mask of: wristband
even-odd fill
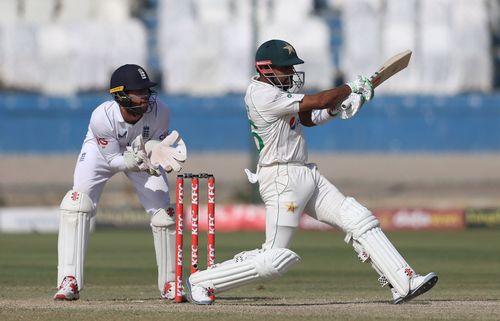
[[[311,118],[312,122],[316,125],[320,125],[325,123],[332,119],[337,114],[331,114],[328,108],[327,109],[315,110],[314,109],[311,113]]]

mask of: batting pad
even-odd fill
[[[375,227],[379,227],[379,222],[375,216],[370,211],[360,204],[352,197],[346,197],[342,204],[340,209],[340,213],[341,227],[347,233],[345,240],[348,244],[351,238],[356,239],[367,231]]]
[[[153,236],[158,272],[158,287],[161,293],[164,289],[165,283],[171,281],[175,281],[175,222],[168,215],[164,209],[160,209],[154,213],[151,219],[151,225]]]
[[[374,266],[375,270],[380,274],[386,277],[389,282],[398,293],[404,298],[409,292],[411,279],[415,274],[413,270],[399,253],[378,226],[368,231],[359,237],[356,241],[360,243],[369,256],[371,262]]]
[[[264,251],[252,257],[247,260],[235,262],[225,262],[207,270],[200,271],[191,275],[189,279],[192,284],[214,289],[215,293],[219,293],[225,291],[257,281],[271,279],[282,275],[288,271],[300,258],[297,254],[290,250],[285,248],[277,248]]]
[[[60,206],[60,216],[58,242],[58,272],[57,285],[58,287],[66,276],[73,276],[76,278],[79,290],[83,289],[84,282],[83,275],[84,262],[85,258],[90,228],[90,221],[95,212],[93,203],[89,196],[84,193],[70,190],[63,199]]]

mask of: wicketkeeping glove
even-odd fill
[[[127,170],[132,171],[144,171],[151,175],[160,176],[161,174],[158,168],[153,165],[150,160],[146,153],[145,146],[142,135],[139,135],[132,141],[131,146],[128,146],[123,155]]]
[[[179,133],[174,130],[162,141],[151,140],[147,142],[145,147],[147,155],[150,156],[151,163],[155,166],[161,166],[168,173],[172,171],[179,172],[187,158],[187,149],[185,144]]]

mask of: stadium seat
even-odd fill
[[[381,55],[381,19],[382,9],[379,5],[378,1],[366,0],[351,0],[344,3],[343,20],[343,45],[341,61],[341,67],[344,73],[346,82],[353,79],[358,75],[364,75],[368,76],[374,72],[384,58]]]
[[[453,4],[453,9],[451,13],[451,19],[453,27],[453,41],[455,45],[460,50],[454,50],[453,57],[456,67],[452,71],[451,79],[457,82],[457,91],[464,92],[477,91],[486,92],[492,90],[493,68],[493,60],[491,56],[492,49],[490,25],[488,17],[488,8],[485,1],[456,0]]]
[[[18,5],[16,1],[0,1],[0,11],[2,15],[1,19],[0,20],[0,27],[4,25],[8,25],[17,23],[20,20],[18,8]]]
[[[36,33],[36,29],[33,25],[21,23],[3,27],[3,46],[2,51],[3,61],[3,70],[1,74],[2,78],[1,80],[4,86],[9,89],[16,89],[20,88],[33,91],[39,90],[39,86],[42,75],[40,71],[40,63],[38,55],[33,55],[34,52],[38,52]]]
[[[196,1],[197,6],[196,10],[198,22],[202,24],[207,23],[213,23],[217,22],[222,23],[227,22],[231,17],[230,2],[233,0],[205,0],[201,1]]]
[[[22,20],[29,23],[42,24],[48,23],[52,21],[54,17],[56,8],[56,0],[46,0],[42,1],[38,0],[23,0],[23,7]],[[3,18],[3,11],[2,13],[2,20]]]
[[[94,0],[79,1],[69,0],[60,0],[60,6],[59,11],[57,17],[57,21],[73,23],[82,21],[86,21],[94,18],[96,1]]]
[[[97,1],[95,6],[96,12],[95,16],[97,20],[107,22],[124,22],[130,19],[131,15],[131,8],[129,0],[107,0],[105,1]]]
[[[408,0],[404,1],[396,0],[387,0],[385,6],[381,37],[381,59],[371,72],[375,71],[385,60],[394,55],[410,48],[413,52],[412,57],[412,62],[404,73],[398,74],[396,79],[389,81],[376,90],[382,92],[418,92],[419,82],[419,70],[418,66],[419,54],[417,49],[417,16],[418,0]]]

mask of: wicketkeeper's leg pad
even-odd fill
[[[58,276],[57,285],[58,287],[66,276],[75,276],[80,291],[84,285],[83,272],[86,252],[91,223],[91,219],[95,214],[95,208],[93,202],[87,194],[79,192],[70,189],[64,197],[60,205],[60,216],[58,242]]]
[[[158,270],[158,287],[160,292],[164,291],[165,283],[175,280],[175,222],[173,218],[168,215],[165,209],[161,208],[152,215],[150,224],[152,229]]]
[[[352,244],[359,257],[362,262],[369,262],[375,270],[380,276],[379,281],[382,286],[389,284],[403,297],[409,293],[410,289],[410,280],[416,274],[387,238],[380,228],[379,223],[375,216],[367,209],[352,198],[347,197],[341,207],[341,215],[344,229],[347,234],[345,241]]]
[[[288,271],[300,258],[297,254],[290,250],[285,248],[275,248],[275,249],[252,251],[250,255],[244,260],[240,255],[233,259],[214,266],[213,268],[197,272],[191,275],[189,279],[190,283],[212,289],[217,293],[225,291],[257,281],[271,279],[282,275]]]

